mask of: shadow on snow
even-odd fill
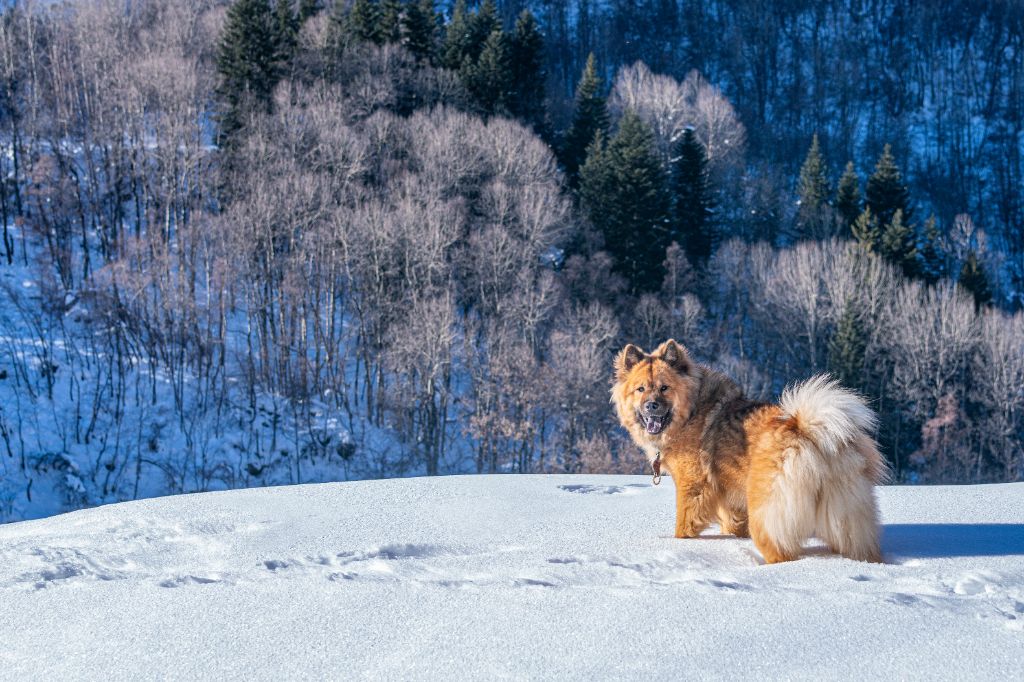
[[[1005,556],[1024,555],[1024,524],[1009,524],[981,523],[977,524],[888,524],[883,527],[883,551],[886,555],[927,558],[983,556]]]

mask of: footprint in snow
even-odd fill
[[[451,575],[450,568],[443,568],[432,564],[431,560],[461,558],[492,553],[428,544],[406,543],[390,543],[359,551],[355,550],[343,551],[331,555],[309,556],[299,558],[269,559],[262,562],[264,568],[271,573],[294,572],[302,573],[326,571],[326,578],[334,582],[352,581],[357,579],[376,580],[393,580],[453,587],[463,587],[473,583],[479,578],[475,575]],[[511,547],[497,552],[514,551]]]
[[[909,606],[920,604],[927,605],[921,598],[915,595],[904,593],[893,593],[886,598],[885,601],[895,604]]]
[[[751,591],[754,589],[749,585],[737,582],[709,579],[707,580],[697,580],[698,583],[719,589],[733,591]]]
[[[984,593],[993,594],[1000,591],[1000,584],[1001,580],[999,576],[986,572],[973,572],[965,574],[955,582],[953,589],[954,593],[958,595],[970,596]]]
[[[159,586],[167,588],[175,588],[190,585],[205,585],[218,583],[222,582],[221,578],[192,575],[183,575],[165,579],[159,582]]]
[[[118,557],[104,556],[92,552],[69,547],[35,547],[21,555],[31,557],[38,567],[15,576],[7,582],[0,583],[0,587],[30,587],[37,590],[84,580],[110,581],[128,577],[133,567],[130,561]]]

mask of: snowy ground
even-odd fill
[[[244,490],[154,499],[85,510],[47,519],[0,526],[0,679],[115,679],[578,678],[751,678],[1022,679],[1024,670],[1024,484],[880,489],[888,565],[868,565],[817,552],[795,563],[763,567],[749,540],[716,536],[713,528],[701,540],[672,539],[672,483],[653,488],[647,478],[588,476],[485,476],[373,481]]]

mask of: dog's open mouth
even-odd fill
[[[671,413],[669,412],[662,415],[646,415],[638,413],[639,418],[644,427],[646,432],[651,435],[656,435],[663,431],[671,419]]]

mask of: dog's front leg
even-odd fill
[[[707,522],[702,519],[701,506],[699,499],[685,494],[677,489],[677,507],[675,533],[675,538],[690,538],[697,537],[708,526]]]
[[[690,538],[697,537],[708,525],[703,498],[699,487],[695,487],[693,479],[678,466],[670,470],[676,490],[676,515],[675,538]]]

